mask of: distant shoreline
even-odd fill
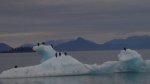
[[[34,52],[36,51],[25,52],[27,51],[22,52],[24,51],[20,52],[9,52],[5,51],[7,52],[0,52],[1,53],[29,53]]]
[[[108,49],[104,50],[80,50],[70,51],[66,51],[67,52],[75,52],[84,51],[82,52],[86,51],[84,52],[89,51],[111,51],[124,50],[122,49],[115,49],[111,50],[113,49],[107,50]],[[8,51],[3,51],[5,52],[0,52],[0,54],[7,53],[31,53],[36,51],[20,51],[22,52],[16,51],[14,52],[10,51],[12,52]],[[150,49],[131,49],[134,50],[150,50]],[[64,51],[60,51],[60,52],[64,52]]]

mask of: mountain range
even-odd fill
[[[134,49],[150,49],[150,36],[146,36],[147,35],[143,36],[135,36],[129,37],[125,39],[114,39],[104,43],[105,44],[98,44],[94,42],[87,40],[81,37],[79,37],[76,39],[71,39],[59,40],[55,40],[45,41],[46,45],[48,45],[53,44],[54,48],[55,49],[59,51],[83,51],[98,50],[119,50],[125,48],[123,47]],[[7,51],[11,51],[9,50],[14,49],[8,45],[4,43],[0,43],[0,52]],[[29,47],[31,48],[36,45],[33,44],[24,44],[19,47]]]
[[[4,43],[0,43],[0,52],[9,51],[12,49],[14,49],[8,45]]]

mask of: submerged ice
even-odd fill
[[[4,71],[0,74],[0,78],[10,78],[27,77],[33,77],[50,76],[57,76],[76,75],[93,74],[101,74],[117,72],[144,72],[149,70],[150,68],[150,60],[143,60],[142,56],[138,53],[135,51],[130,49],[124,50],[122,50],[118,56],[119,61],[112,61],[104,62],[103,64],[99,65],[95,64],[91,65],[87,64],[83,64],[83,63],[68,55],[62,54],[61,55],[61,56],[56,57],[55,54],[57,51],[54,50],[51,46],[47,45],[39,45],[41,46],[37,46],[33,47],[34,52],[35,51],[42,56],[43,56],[43,59],[41,60],[41,64],[33,66],[24,67],[9,69],[11,70]]]

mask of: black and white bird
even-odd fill
[[[125,52],[126,50],[126,48],[124,47]]]

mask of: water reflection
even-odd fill
[[[113,73],[113,74],[97,75],[92,75],[76,76],[71,76],[55,77],[50,77],[34,78],[26,78],[10,79],[0,79],[0,84],[149,84],[150,80],[149,82],[150,77],[150,73]]]
[[[110,76],[106,75],[89,75],[91,76],[87,75],[89,76],[85,75],[87,76],[72,76],[56,77],[50,77],[34,78],[26,78],[10,79],[1,79],[0,82],[1,80],[1,84],[98,84],[102,82],[102,81],[106,81],[111,78]]]
[[[119,82],[120,84],[149,84],[150,73],[116,73],[116,74],[114,74],[114,77],[116,79],[114,82],[116,82],[116,83]],[[119,80],[119,81],[118,81]]]

